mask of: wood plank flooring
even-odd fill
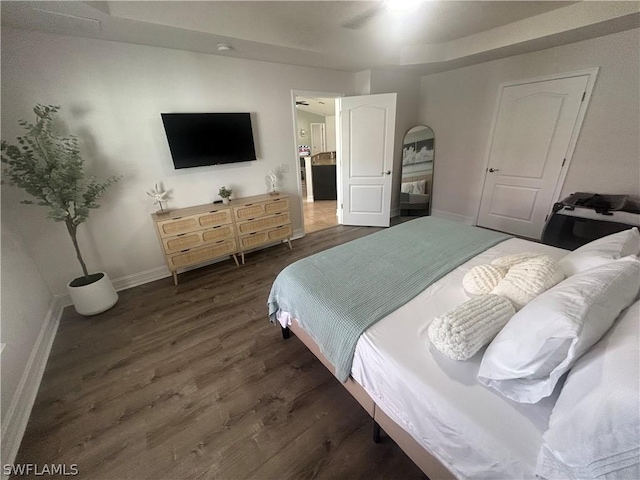
[[[246,255],[246,265],[237,268],[232,260],[181,274],[178,287],[169,278],[121,292],[118,304],[106,313],[86,319],[66,308],[16,463],[77,464],[81,479],[341,479],[426,478],[388,437],[380,445],[371,442],[372,421],[362,408],[295,336],[282,341],[279,328],[268,322],[266,304],[270,287],[278,272],[295,260],[378,230],[373,228],[337,226],[294,241],[292,252],[284,244]]]

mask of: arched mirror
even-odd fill
[[[432,188],[435,142],[433,130],[426,126],[417,126],[410,129],[404,137],[401,182],[400,216],[420,216],[429,215],[431,210]]]

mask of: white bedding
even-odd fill
[[[469,300],[462,287],[462,277],[472,267],[505,255],[521,252],[542,252],[557,260],[566,254],[565,250],[519,239],[510,239],[491,248],[454,270],[409,302],[365,331],[357,344],[351,375],[371,396],[382,410],[407,431],[424,447],[433,454],[458,478],[513,479],[533,478],[538,453],[558,392],[535,405],[517,404],[478,384],[477,374],[484,348],[467,362],[456,362],[445,357],[430,344],[426,331],[432,319]],[[279,312],[278,319],[284,327],[292,320],[286,312]]]
[[[467,362],[458,362],[448,359],[432,347],[427,336],[427,329],[432,319],[469,299],[462,287],[462,278],[470,268],[508,254],[529,251],[542,252],[557,260],[568,252],[560,249],[519,239],[510,239],[491,248],[459,267],[435,283],[414,299],[368,329],[358,341],[352,369],[352,377],[367,390],[381,409],[433,454],[459,478],[516,479],[534,478],[536,460],[554,403],[559,392],[533,406],[515,403],[480,385],[476,378],[484,348]]]
[[[409,198],[407,203],[406,201],[405,203],[414,204],[427,204],[429,200],[429,194],[421,193],[410,193],[408,194]]]

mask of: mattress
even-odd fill
[[[405,305],[367,329],[358,341],[351,375],[369,394],[383,411],[408,432],[458,478],[515,479],[534,478],[536,460],[560,386],[553,395],[536,404],[518,404],[479,384],[477,374],[484,349],[467,362],[458,362],[448,359],[432,347],[427,335],[427,328],[434,317],[455,307],[468,299],[462,287],[462,277],[472,266],[489,262],[495,258],[513,253],[533,251],[545,253],[557,260],[566,254],[565,250],[519,239],[510,239],[488,249],[443,277]]]

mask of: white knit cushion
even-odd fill
[[[505,276],[507,272],[505,269],[491,265],[483,265],[485,264],[475,266],[468,272],[465,275],[462,282],[464,290],[470,295],[474,296],[479,295],[485,295],[491,292]]]
[[[560,282],[564,279],[564,273],[559,264],[547,255],[542,255],[518,264],[510,268],[506,275],[492,291],[492,294],[504,296],[512,302],[518,311],[537,296]]]
[[[505,256],[495,259],[490,264],[507,270],[518,264],[543,255],[538,252],[525,252],[523,253],[518,253]]]
[[[493,339],[507,322],[516,313],[513,305],[506,298],[495,295],[484,295],[468,301],[441,316],[436,317],[428,328],[428,335],[433,345],[446,356],[454,360],[467,360]]]

